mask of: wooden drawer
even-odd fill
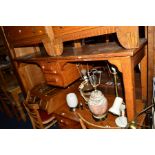
[[[72,120],[62,116],[58,115],[56,115],[56,119],[58,120],[58,125],[59,123],[60,128],[65,129],[81,129],[81,126],[79,122],[77,121]]]
[[[45,61],[41,60],[39,63],[41,67],[44,74],[46,80],[48,84],[56,86],[65,87],[66,87],[73,82],[79,78],[80,76],[79,72],[75,64],[67,63],[63,63],[59,61]]]
[[[49,61],[45,62],[46,61],[42,62],[41,63],[41,67],[44,73],[50,73],[48,72],[56,74],[57,73],[60,71],[60,68],[58,63],[54,61],[52,62],[47,62]]]
[[[12,43],[16,41],[20,41],[21,40],[30,38],[36,36],[45,34],[45,30],[44,26],[16,26],[12,27],[11,25],[11,27],[7,26],[8,27],[4,27],[4,28],[6,35],[8,38]]]
[[[58,74],[46,73],[44,73],[45,78],[48,84],[56,86],[63,86],[64,85],[64,81],[62,76]]]

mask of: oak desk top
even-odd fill
[[[144,47],[147,42],[147,40],[143,38],[141,39],[140,40],[140,46],[139,48],[129,49],[125,49],[115,42],[103,43],[86,45],[80,48],[69,47],[65,48],[61,56],[49,56],[46,54],[42,55],[39,53],[22,57],[19,57],[15,59],[17,61],[29,63],[38,62],[46,59],[46,61],[54,61],[56,60],[69,62],[84,61],[95,61],[106,60],[107,58],[116,57],[134,56],[138,51]]]

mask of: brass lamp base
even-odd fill
[[[76,111],[76,108],[69,108],[69,111],[74,112]]]
[[[136,129],[137,127],[137,126],[135,121],[131,121],[133,122],[129,123],[129,129]]]
[[[106,119],[107,117],[107,113],[104,113],[106,114],[95,116],[97,115],[92,114],[93,119],[96,121],[102,121]]]

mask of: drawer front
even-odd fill
[[[59,115],[56,115],[56,118],[60,127],[60,128],[65,129],[81,129],[81,126],[79,122],[66,118]]]
[[[4,27],[5,32],[10,41],[12,42],[22,39],[26,39],[36,36],[45,34],[45,28],[42,26],[37,26],[39,27],[35,26],[9,26],[11,27],[7,26],[9,27]]]
[[[62,76],[61,76],[57,74],[54,74],[50,73],[52,74],[48,73],[44,73],[45,78],[48,84],[49,84],[57,86],[63,86],[64,84],[64,82]]]
[[[73,82],[79,78],[80,76],[79,72],[75,64],[67,63],[65,63],[65,64],[58,61],[42,61],[42,59],[39,63],[45,76],[45,78],[48,84],[50,84],[55,86],[66,87]]]
[[[56,74],[60,72],[59,64],[56,62],[44,62],[46,61],[40,63],[41,65],[41,67],[44,73],[48,73],[48,72]]]

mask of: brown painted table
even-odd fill
[[[31,62],[37,63],[41,66],[42,66],[42,62],[51,62],[56,60],[63,64],[67,63],[68,62],[74,62],[101,61],[108,60],[110,63],[115,65],[122,74],[123,76],[123,80],[125,92],[125,100],[127,111],[127,116],[129,121],[131,121],[135,118],[136,114],[137,104],[136,105],[135,86],[135,74],[134,67],[140,63],[141,76],[142,96],[142,101],[148,102],[147,101],[147,52],[146,48],[147,40],[145,39],[140,39],[139,48],[129,49],[125,49],[117,44],[118,43],[112,42],[107,44],[103,44],[87,45],[80,48],[66,48],[61,56],[53,56],[53,57],[36,55],[31,57],[19,58],[16,60],[20,61],[28,63],[28,62],[33,63]]]

